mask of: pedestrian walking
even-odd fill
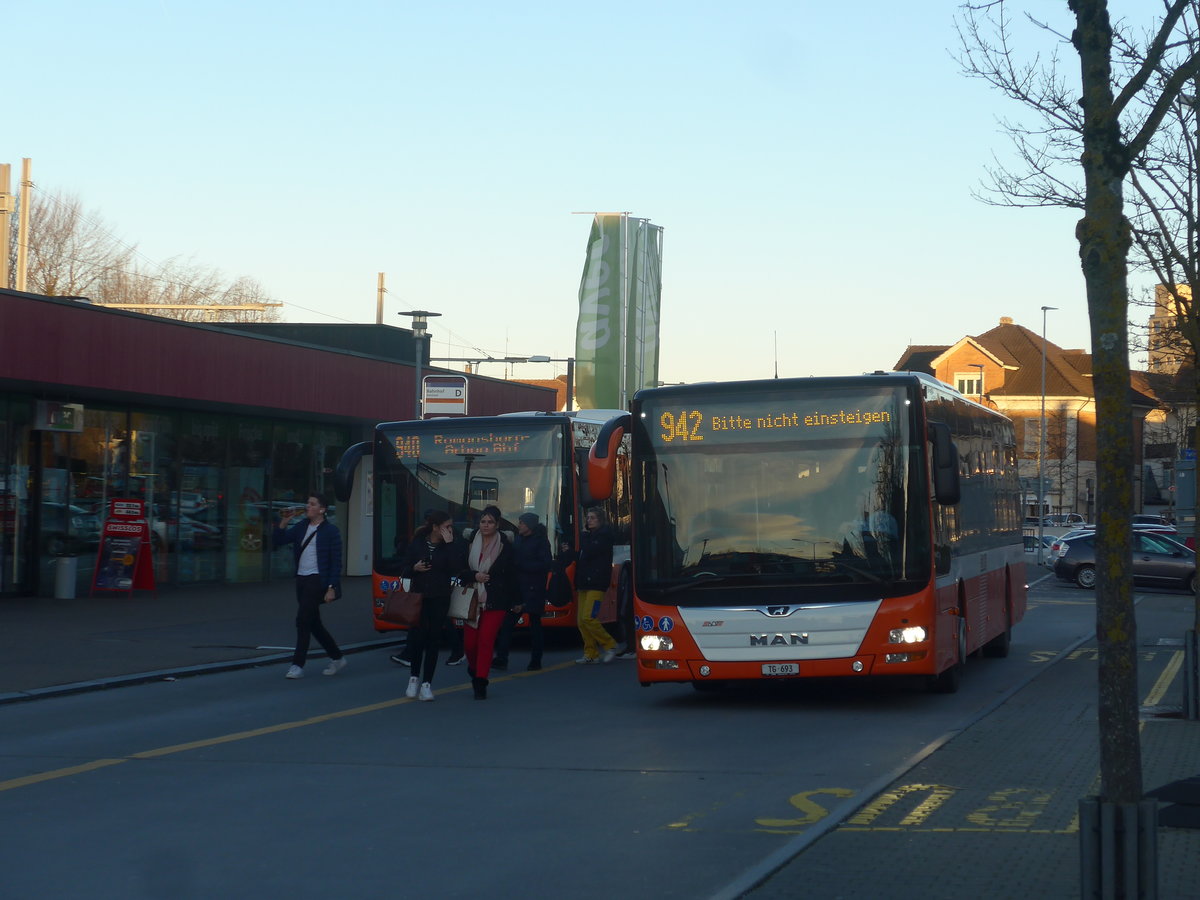
[[[465,542],[454,534],[450,515],[443,511],[435,511],[428,516],[426,524],[416,532],[401,564],[401,577],[411,578],[411,590],[422,595],[421,617],[417,627],[409,630],[408,642],[412,671],[405,693],[406,697],[429,701],[433,700],[432,682],[444,628],[448,620],[452,579],[457,576],[465,564]]]
[[[455,625],[454,620],[448,619],[442,630],[442,641],[450,647],[450,652],[446,665],[456,666],[464,661],[463,641],[461,628]],[[390,656],[392,662],[411,668],[415,646],[411,640],[407,639],[403,650]],[[423,528],[432,530],[431,518],[435,510],[426,510]],[[396,538],[397,551],[400,551],[400,538]],[[403,562],[405,553],[397,552]]]
[[[322,604],[334,601],[341,594],[340,575],[342,564],[342,543],[339,529],[326,519],[327,504],[322,494],[310,493],[300,522],[293,523],[301,514],[300,508],[286,509],[272,533],[273,545],[277,547],[292,543],[296,564],[296,592],[298,608],[296,619],[297,637],[291,665],[286,674],[287,679],[302,678],[311,639],[315,638],[328,655],[329,662],[322,674],[329,676],[335,675],[347,666],[344,655],[321,620],[320,612]]]
[[[518,517],[516,538],[513,549],[517,586],[522,606],[506,614],[496,641],[495,654],[492,665],[499,669],[507,669],[511,636],[523,612],[527,618],[532,656],[526,670],[541,670],[544,645],[542,618],[545,611],[548,578],[553,562],[547,531],[535,513],[527,512]]]
[[[462,576],[462,581],[475,587],[479,611],[478,619],[465,622],[464,639],[468,669],[472,682],[475,700],[487,699],[487,690],[496,637],[507,613],[520,607],[521,599],[517,588],[513,548],[507,537],[500,533],[501,511],[490,504],[482,512],[477,530],[471,542],[467,558],[467,568]]]
[[[613,533],[606,523],[603,511],[593,506],[585,514],[585,529],[580,536],[580,546],[576,559],[575,582],[578,614],[577,623],[584,645],[583,656],[574,661],[579,664],[609,663],[616,657],[616,642],[597,618],[603,599],[611,583],[614,541]],[[564,544],[564,553],[570,549]]]

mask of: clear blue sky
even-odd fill
[[[970,197],[992,155],[1009,152],[996,119],[1020,113],[984,85],[961,77],[954,59],[956,3],[701,2],[625,3],[208,2],[204,4],[48,2],[23,4],[6,15],[6,92],[0,156],[19,178],[21,157],[31,157],[38,190],[74,193],[150,264],[178,256],[261,282],[292,321],[374,322],[377,272],[388,274],[387,322],[407,326],[396,311],[419,307],[437,311],[433,355],[573,355],[578,289],[590,221],[573,210],[626,210],[664,226],[661,380],[676,381],[771,377],[777,343],[780,376],[842,374],[891,367],[909,343],[946,343],[990,329],[1003,315],[1040,332],[1042,305],[1052,305],[1047,337],[1064,348],[1090,346],[1071,212],[991,208]],[[1033,4],[1069,32],[1066,2]],[[1149,16],[1154,4],[1115,2],[1114,11]],[[548,366],[524,366],[518,377],[549,377]]]

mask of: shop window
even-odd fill
[[[229,464],[227,468],[227,516],[224,536],[226,580],[233,582],[260,581],[266,577],[265,563],[270,536],[269,511],[266,478],[270,455],[271,425],[256,420],[234,419],[229,422]]]

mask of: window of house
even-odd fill
[[[956,373],[954,377],[956,389],[962,394],[966,396],[981,396],[983,393],[983,377],[981,371],[976,371],[969,373]]]
[[[1035,418],[1029,417],[1024,419],[1024,432],[1023,451],[1028,454],[1037,454],[1040,449],[1041,427],[1043,421],[1039,418]]]

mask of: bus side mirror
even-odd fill
[[[941,505],[955,505],[961,500],[961,487],[959,473],[957,448],[952,439],[949,427],[945,423],[929,422],[930,439],[933,445],[933,481],[935,498]]]
[[[360,442],[348,448],[343,454],[337,465],[334,474],[334,490],[336,499],[340,502],[348,502],[351,496],[355,472],[361,458],[369,452],[371,446],[370,442]]]
[[[599,501],[593,496],[590,486],[590,451],[583,448],[576,448],[577,458],[577,465],[576,470],[579,481],[579,505],[585,509],[594,505]],[[606,499],[602,497],[598,500]]]
[[[601,501],[609,499],[612,495],[615,483],[616,471],[616,451],[625,432],[629,429],[631,418],[629,413],[611,418],[601,429],[594,444],[589,451],[587,471],[587,479],[588,493],[592,501]]]

